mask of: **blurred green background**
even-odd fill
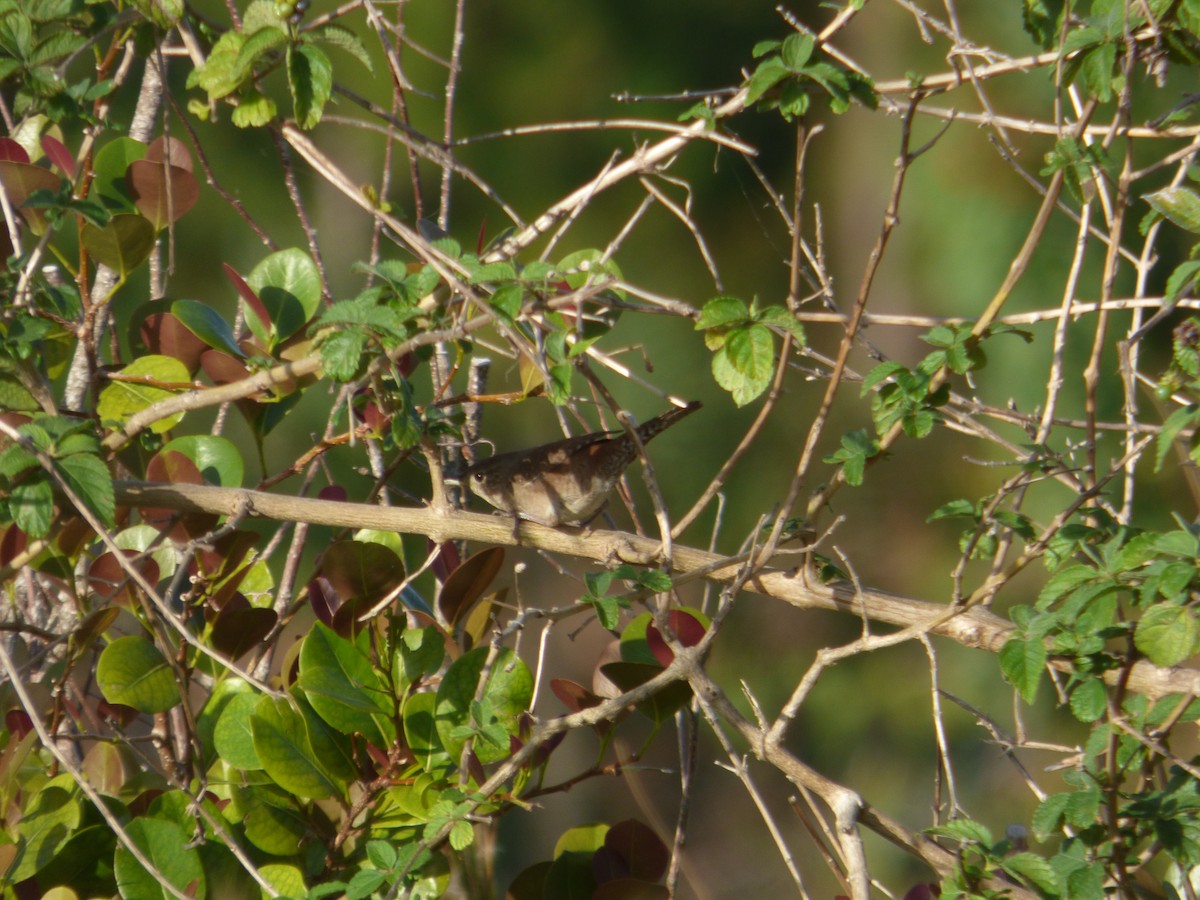
[[[460,139],[537,123],[635,117],[673,121],[691,102],[619,102],[619,97],[736,87],[753,64],[754,43],[790,33],[771,0],[680,2],[491,2],[469,3],[453,132]],[[910,171],[897,229],[872,289],[870,312],[976,317],[986,306],[1025,236],[1040,198],[998,154],[990,131],[966,122],[952,125]],[[929,659],[919,643],[849,660],[826,673],[797,718],[789,744],[801,758],[914,829],[931,825],[938,781]],[[658,205],[627,235],[616,257],[629,283],[698,307],[721,292],[780,305],[787,293],[789,238],[752,172],[738,155],[699,140],[680,153],[668,173],[689,187],[656,182],[691,214],[720,268],[716,285],[689,233],[669,211]],[[905,442],[856,489],[840,491],[820,526],[845,516],[833,540],[864,584],[937,602],[948,598],[960,525],[925,519],[949,499],[984,497],[1014,470],[967,461],[999,458],[993,446],[941,428],[923,443]],[[805,234],[815,242],[815,209],[838,306],[850,310],[891,189],[900,138],[900,117],[857,108],[840,117],[817,110],[805,181]],[[680,318],[626,315],[602,345],[666,392],[705,401],[705,410],[656,440],[651,452],[671,509],[684,511],[731,452],[758,409],[738,409],[713,382],[701,336]],[[683,897],[773,896],[790,892],[787,874],[747,794],[730,772],[707,761],[721,753],[702,726],[682,890]],[[796,610],[746,594],[727,623],[709,665],[734,700],[749,713],[739,679],[769,716],[777,712],[820,648],[856,638],[862,624],[845,616]],[[501,886],[526,864],[549,857],[559,832],[572,825],[637,816],[671,834],[679,795],[675,739],[662,733],[642,768],[621,780],[598,778],[546,799],[530,814],[512,813],[500,823],[496,862]],[[455,151],[528,221],[658,132],[616,129],[502,138],[469,144]],[[766,431],[727,483],[717,548],[734,552],[784,495],[825,384],[796,367]],[[236,294],[219,272],[222,261],[246,274],[268,251],[214,192],[204,191],[198,208],[177,227],[180,252],[169,295],[203,300],[232,314]],[[222,123],[195,125],[215,177],[281,245],[305,246],[269,139]],[[959,798],[965,810],[1000,834],[1009,823],[1027,823],[1036,799],[971,715],[943,699]],[[880,81],[944,72],[949,44],[897,4],[874,3],[839,36],[836,45]],[[301,167],[300,188],[313,218],[334,297],[352,296],[363,283],[351,267],[369,253],[370,225],[365,214]],[[1029,327],[1033,345],[1011,336],[988,343],[989,364],[976,387],[982,402],[1034,414],[1044,395],[1052,323]],[[940,684],[1013,731],[1013,705],[993,657],[936,641]],[[1060,214],[1008,306],[1014,312],[1058,306],[1076,227]],[[784,198],[792,191],[795,130],[774,114],[752,113],[733,120],[731,129],[759,150],[755,163]],[[635,181],[598,196],[550,254],[607,245],[645,195]],[[785,801],[796,790],[767,768],[753,768],[765,801],[797,856],[813,896],[830,896],[837,889]],[[1019,2],[959,4],[960,27],[979,44],[1016,57],[1037,52],[1021,27]],[[385,146],[377,133],[328,120],[312,137],[356,182],[378,184]],[[486,410],[483,430],[503,451],[555,438],[555,418],[544,399]],[[285,467],[324,427],[329,397],[317,395],[266,439],[267,473],[255,472],[254,452],[247,452],[248,483]],[[545,672],[586,683],[607,636],[594,626],[556,628],[548,644]],[[989,81],[988,96],[998,113],[1049,120],[1053,99],[1051,77],[1043,70]],[[504,577],[526,604],[561,605],[580,595],[581,585],[530,554],[511,553],[528,570]],[[509,225],[492,202],[456,179],[449,231],[469,249]],[[403,70],[426,97],[409,95],[412,125],[432,137],[441,135],[444,69],[406,49]],[[436,55],[449,55],[453,3],[413,0],[401,8],[408,35]],[[845,384],[820,451],[833,453],[842,432],[870,426],[869,401]],[[1044,692],[1038,707],[1024,712],[1031,736],[1070,743],[1083,735]],[[335,52],[336,79],[386,108],[391,95],[387,77]],[[873,874],[894,887],[929,877],[924,868],[869,838]],[[866,335],[888,357],[912,365],[928,351],[914,328],[875,328]],[[1151,527],[1168,521],[1178,488],[1166,477],[1147,476],[1137,511]],[[569,777],[593,760],[595,736],[579,732],[555,756],[550,781]],[[636,385],[604,376],[618,399],[644,420],[665,403]],[[1036,175],[1053,140],[1009,132],[1020,165]],[[388,201],[410,222],[417,207],[398,151]],[[1078,373],[1091,344],[1092,321],[1072,325],[1065,370]],[[1106,356],[1101,416],[1117,418],[1121,396],[1111,352]],[[1031,496],[1027,512],[1044,519],[1071,498],[1050,485]],[[1031,570],[1004,592],[1002,602],[1030,602],[1044,574]],[[839,325],[812,325],[808,335],[815,350],[832,355],[842,334]],[[1080,298],[1097,297],[1102,256],[1094,245],[1081,278]],[[332,452],[333,471],[355,491],[358,450]],[[832,15],[818,3],[791,4],[798,19],[819,30]],[[968,87],[928,102],[977,112],[980,103]],[[716,520],[712,509],[684,535],[691,545],[707,546]],[[1082,384],[1065,387],[1060,415],[1081,418]],[[491,389],[515,389],[515,366],[497,358]],[[440,173],[422,164],[427,216],[436,202]],[[943,120],[918,118],[914,147],[939,136]],[[425,476],[414,468],[397,478],[415,497],[428,496]],[[1052,756],[1022,756],[1046,790],[1058,779],[1039,771]],[[653,528],[640,476],[629,478],[643,521]],[[556,716],[563,708],[543,687],[537,712]],[[327,114],[359,118],[364,114],[343,97]],[[1169,85],[1144,116],[1194,85]],[[635,750],[648,731],[635,722],[622,752]],[[1021,428],[991,423],[1009,441],[1026,441]],[[863,374],[875,363],[859,349],[850,364]],[[243,423],[231,416],[230,435],[251,445]],[[224,22],[223,5],[209,0],[199,7]],[[117,302],[138,304],[146,298],[130,287]],[[1153,337],[1148,351],[1165,352],[1167,337]],[[335,8],[317,0],[308,19]],[[689,588],[686,602],[702,604],[701,589]],[[628,526],[628,513],[615,504],[617,525]],[[315,551],[325,540],[315,527],[309,539]],[[406,258],[398,247],[386,245],[385,257]],[[1120,453],[1116,437],[1101,453]],[[832,470],[818,465],[815,483]]]

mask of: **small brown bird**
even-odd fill
[[[604,431],[574,437],[525,450],[499,454],[466,469],[462,479],[474,493],[501,511],[547,526],[586,523],[599,512],[622,473],[637,457],[637,446],[627,431]],[[636,427],[637,436],[643,444],[700,407],[698,400],[662,414]]]

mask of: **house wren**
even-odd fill
[[[526,450],[499,454],[465,469],[463,479],[473,492],[501,511],[547,526],[587,523],[602,508],[617,480],[638,455],[637,444],[626,430],[592,433],[543,445]],[[698,400],[660,415],[636,427],[636,432],[642,444],[702,406]]]

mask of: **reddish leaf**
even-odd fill
[[[73,178],[75,170],[76,163],[71,153],[63,143],[47,133],[41,136],[41,148],[49,160],[68,178]]]
[[[696,646],[703,638],[706,631],[704,624],[688,611],[674,608],[668,614],[668,620],[671,628],[680,644],[686,647]],[[665,668],[674,660],[674,655],[660,631],[654,624],[650,622],[646,629],[646,643],[656,660]]]
[[[692,698],[691,688],[686,681],[669,683],[651,696],[637,704],[636,710],[661,725]],[[655,665],[623,661],[605,664],[601,667],[603,675],[607,676],[623,692],[627,692],[646,683],[661,673],[662,669]]]
[[[608,676],[604,674],[603,669],[607,664],[621,660],[621,646],[619,640],[613,639],[604,649],[599,656],[593,671],[592,690],[595,695],[605,699],[610,699],[619,695],[622,691]]]
[[[317,497],[322,500],[343,502],[349,498],[346,489],[339,485],[327,485],[320,490]]]
[[[375,402],[372,401],[365,404],[358,411],[359,418],[365,426],[377,435],[381,435],[389,419]]]
[[[611,827],[605,837],[605,848],[610,850],[620,858],[629,876],[636,879],[649,882],[658,882],[666,873],[670,858],[670,851],[653,830],[638,820],[628,819]]]
[[[672,609],[668,614],[669,625],[681,644],[685,647],[692,647],[700,643],[706,633],[706,629],[703,623],[687,610],[681,609]]]
[[[6,160],[0,162],[0,182],[4,187],[13,206],[18,208],[31,229],[39,235],[45,230],[46,220],[42,210],[25,209],[21,206],[33,192],[41,189],[57,191],[62,183],[62,178],[46,168],[20,162]]]
[[[166,792],[160,788],[151,788],[141,793],[129,804],[128,809],[130,814],[135,817],[146,816],[149,812],[150,807],[154,800]]]
[[[249,376],[249,371],[243,363],[231,355],[214,349],[209,349],[202,353],[200,360],[200,368],[208,377],[213,384],[218,386],[241,381]]]
[[[172,357],[183,363],[187,368],[189,373],[194,373],[199,369],[201,356],[210,348],[171,313],[153,313],[144,319],[139,329],[140,339],[151,353]]]
[[[530,758],[526,768],[537,768],[543,765],[549,758],[552,753],[562,742],[566,738],[567,732],[561,731],[542,743]],[[604,733],[611,727],[611,723],[605,722],[594,726],[597,732]]]
[[[160,529],[171,526],[170,537],[177,542],[183,542],[206,534],[214,528],[218,519],[218,515],[205,513],[192,513],[182,514],[170,509],[146,507],[139,507],[139,512],[146,523]],[[190,458],[177,451],[169,450],[156,453],[147,464],[146,480],[154,482],[191,484],[205,484],[203,476]]]
[[[444,584],[449,576],[461,563],[460,555],[455,544],[449,542],[438,545],[431,540],[426,539],[426,551],[432,553],[436,547],[438,552],[431,567],[438,582]]]
[[[183,453],[173,450],[167,450],[155,454],[148,463],[146,477],[148,481],[194,484],[198,485],[204,483],[203,477],[193,461]]]
[[[0,161],[9,161],[28,164],[30,160],[24,148],[14,139],[7,137],[0,137]]]
[[[132,591],[134,587],[127,569],[112,552],[106,552],[97,557],[88,568],[87,577],[88,589],[105,603],[114,603],[126,606],[134,605]],[[134,550],[121,551],[130,566],[152,585],[159,580],[159,569],[157,564],[150,556],[141,556]]]
[[[15,709],[5,713],[5,728],[18,739],[23,738],[33,730],[33,722],[31,717],[23,710]]]
[[[535,864],[525,869],[514,878],[505,894],[505,900],[546,900],[543,889],[547,875],[553,865],[551,861],[547,860]]]
[[[673,652],[666,643],[661,633],[654,624],[649,623],[646,630],[646,643],[656,659],[664,668],[672,662],[674,658]]]
[[[437,602],[444,619],[453,627],[489,587],[502,566],[505,554],[503,548],[495,546],[484,549],[470,557],[450,574],[440,592]]]
[[[135,721],[140,714],[136,709],[120,704],[114,704],[104,700],[100,700],[97,705],[97,713],[101,718],[115,722],[124,727]]]
[[[383,749],[376,747],[371,742],[366,742],[366,750],[368,755],[377,768],[381,770],[388,769],[390,762],[388,755]]]
[[[226,262],[223,266],[224,272],[235,288],[242,299],[252,311],[259,321],[262,332],[269,332],[271,324],[269,312],[256,293],[240,275]]]
[[[352,598],[339,607],[334,616],[330,627],[340,636],[350,638],[359,632],[367,623],[359,621],[360,617],[370,609],[373,604],[364,598]]]
[[[63,521],[55,537],[55,542],[59,550],[67,557],[74,557],[81,550],[85,543],[89,543],[95,538],[95,533],[89,524],[80,517],[72,517]],[[128,520],[128,509],[118,508],[118,517],[121,524]]]
[[[72,635],[72,640],[78,652],[87,648],[106,631],[120,615],[120,610],[114,606],[107,606],[96,610],[87,616],[74,631]]]
[[[131,162],[126,174],[126,178],[131,197],[139,210],[157,231],[176,221],[194,206],[199,196],[199,184],[190,170],[190,162],[184,150],[184,157],[187,161],[187,168],[177,164],[168,166],[163,160],[152,160],[148,157]]]
[[[27,535],[14,524],[6,527],[0,534],[0,565],[8,566],[18,555],[24,551],[27,545]]]
[[[212,642],[215,649],[232,659],[236,660],[262,641],[277,623],[278,616],[272,609],[252,607],[243,595],[239,593],[230,598],[217,616],[212,628]]]
[[[467,771],[474,780],[477,785],[483,785],[487,780],[486,773],[481,763],[473,751],[467,752]]]
[[[319,573],[329,580],[330,586],[344,599],[361,598],[375,604],[400,585],[405,576],[404,564],[391,549],[379,544],[347,540],[337,542],[326,551],[319,564]]]
[[[190,155],[184,142],[174,137],[161,136],[149,144],[143,158],[148,161],[159,163],[167,162],[173,167],[177,167],[189,172],[193,171],[193,165]]]
[[[215,609],[220,610],[248,574],[250,567],[243,564],[251,550],[257,547],[261,539],[257,533],[244,530],[237,530],[223,535],[211,545],[201,549],[197,556],[197,570],[214,586],[207,601]]]
[[[590,896],[590,900],[669,900],[671,894],[665,886],[645,882],[634,879],[619,879],[599,885]]]
[[[332,627],[335,613],[343,601],[332,588],[327,579],[318,575],[307,584],[307,599],[317,618],[328,627]]]
[[[560,701],[573,713],[596,706],[603,702],[603,699],[576,682],[562,678],[553,678],[550,682],[551,690]]]
[[[605,846],[596,850],[592,859],[592,871],[597,884],[601,884],[629,877],[629,870],[625,862],[617,853]]]

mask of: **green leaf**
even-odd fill
[[[134,213],[136,209],[128,189],[126,175],[131,163],[144,158],[148,149],[147,145],[128,137],[121,137],[107,143],[96,153],[94,167],[95,179],[93,183],[92,192],[106,207],[114,212]]]
[[[265,771],[282,788],[302,798],[313,799],[344,795],[346,785],[337,781],[315,751],[306,718],[288,699],[262,696],[251,719],[251,732],[255,749]]]
[[[1171,186],[1147,195],[1143,197],[1154,210],[1181,228],[1195,234],[1200,234],[1200,196],[1193,189],[1183,186]]]
[[[198,301],[183,299],[172,303],[170,311],[186,328],[207,345],[244,359],[245,355],[238,344],[230,327],[221,316],[209,305]]]
[[[244,479],[244,461],[242,453],[232,441],[220,435],[200,434],[183,436],[167,441],[160,452],[174,451],[181,453],[193,462],[207,483],[224,487],[240,487]]]
[[[1191,610],[1186,607],[1164,604],[1147,609],[1138,622],[1134,634],[1134,645],[1156,665],[1167,667],[1177,665],[1195,653],[1200,639],[1200,624]]]
[[[348,884],[345,896],[347,900],[365,900],[373,895],[385,882],[385,875],[379,871],[368,869],[361,869],[354,874]]]
[[[268,863],[259,866],[259,873],[284,897],[300,897],[305,895],[307,889],[302,871],[295,864]]]
[[[955,819],[942,825],[928,829],[928,833],[953,838],[961,841],[978,843],[986,847],[993,844],[993,838],[989,829],[982,824],[969,819]]]
[[[231,676],[217,683],[197,716],[197,733],[205,753],[206,760],[211,763],[216,755],[214,748],[214,732],[220,717],[230,702],[237,696],[254,693],[254,688],[242,679]],[[157,539],[157,531],[150,536],[152,540]]]
[[[1046,796],[1036,809],[1031,820],[1031,825],[1035,838],[1039,841],[1045,841],[1059,830],[1071,793],[1057,793]]]
[[[673,580],[667,573],[656,570],[647,570],[638,575],[637,579],[637,583],[647,589],[657,593],[664,593],[670,591],[673,587]]]
[[[784,64],[780,56],[770,56],[758,65],[746,84],[747,89],[746,106],[754,104],[768,91],[780,82],[794,76]]]
[[[239,32],[230,30],[224,33],[213,47],[204,65],[194,70],[188,77],[187,87],[198,86],[208,94],[210,102],[228,95],[239,87],[246,74],[238,64],[238,58],[246,37]]]
[[[937,509],[927,517],[926,521],[930,522],[946,518],[963,517],[978,521],[979,513],[974,503],[968,500],[960,498],[950,501]]]
[[[254,787],[235,793],[234,798],[238,808],[243,814],[242,824],[247,838],[254,846],[266,853],[279,856],[287,856],[297,853],[303,840],[309,836],[310,829],[306,819],[291,796],[282,790],[267,785]]]
[[[287,60],[288,80],[292,95],[295,118],[302,129],[309,129],[318,124],[332,92],[332,66],[327,55],[319,48],[311,44],[301,44],[288,49]]]
[[[155,230],[150,221],[140,214],[132,213],[123,213],[113,216],[103,227],[88,223],[82,229],[81,239],[88,252],[99,262],[116,271],[123,281],[149,256],[155,244]]]
[[[360,733],[376,747],[385,748],[394,741],[396,734],[392,717],[394,711],[390,696],[365,651],[368,636],[365,631],[360,634],[361,647],[341,637],[319,621],[309,633],[302,644],[299,662],[300,670],[299,683],[317,714],[332,727],[345,734]]]
[[[1034,702],[1047,657],[1045,646],[1040,638],[1011,637],[1002,647],[998,656],[1003,676],[1021,695],[1025,702],[1030,704]]]
[[[101,691],[109,702],[129,706],[143,713],[156,713],[168,711],[180,702],[179,690],[172,671],[158,648],[148,639],[135,635],[118,638],[103,649],[97,664],[96,679]]]
[[[908,372],[907,368],[900,363],[892,361],[879,364],[869,372],[863,382],[860,396],[865,396],[881,383],[901,372]]]
[[[75,791],[66,789],[65,783],[60,783],[61,776],[37,791],[25,803],[23,814],[16,826],[16,832],[21,840],[20,849],[11,869],[5,873],[5,880],[11,884],[31,877],[53,860],[82,822],[84,809]]]
[[[97,456],[85,453],[75,453],[56,460],[56,466],[72,489],[79,497],[96,515],[105,526],[112,527],[115,522],[115,498],[111,475],[105,463]]]
[[[1070,694],[1070,706],[1073,714],[1082,722],[1089,723],[1099,720],[1105,713],[1107,706],[1107,694],[1104,683],[1098,679],[1094,678],[1081,682]]]
[[[439,630],[432,625],[422,629],[407,629],[401,634],[401,639],[396,648],[393,669],[393,678],[398,687],[407,688],[424,676],[437,671],[441,666],[446,654],[445,643]]]
[[[320,28],[310,31],[307,36],[312,39],[340,49],[350,54],[363,64],[368,72],[373,72],[373,68],[371,58],[363,44],[355,34],[349,29],[336,24],[329,24]]]
[[[1064,810],[1064,822],[1073,829],[1082,829],[1095,824],[1103,799],[1100,789],[1092,787],[1086,790],[1078,790],[1068,795]],[[1099,740],[1106,740],[1106,736],[1099,729],[1093,732]]]
[[[774,369],[774,342],[768,329],[760,324],[730,330],[723,345],[713,356],[712,369],[715,379],[720,386],[731,393],[735,403],[740,407],[750,403],[764,392],[770,384]]]
[[[1167,281],[1164,298],[1167,303],[1171,303],[1178,299],[1183,292],[1194,284],[1195,280],[1200,273],[1200,261],[1192,260],[1182,263],[1173,270]]]
[[[454,850],[460,851],[468,847],[473,843],[474,835],[474,829],[472,824],[465,820],[460,820],[455,822],[451,829],[449,836],[449,842]]]
[[[395,848],[390,842],[382,840],[372,840],[367,842],[366,849],[368,858],[377,869],[390,870],[397,864],[398,854]]]
[[[815,45],[815,37],[810,34],[793,33],[784,40],[781,47],[781,57],[784,64],[794,70],[798,70],[805,66],[811,58]]]
[[[182,0],[136,0],[130,5],[158,28],[164,31],[174,27],[182,16],[185,8]]]
[[[153,404],[171,397],[185,386],[190,386],[190,375],[184,363],[172,357],[157,355],[150,355],[141,357],[119,371],[119,375],[128,380],[113,381],[101,391],[97,406],[97,412],[102,421],[121,425],[130,417]],[[152,423],[149,430],[160,434],[170,430],[183,419],[184,413],[178,413]],[[158,384],[181,385],[178,390],[168,390]],[[145,383],[140,379],[145,379],[157,384]]]
[[[11,478],[39,465],[38,457],[15,442],[0,451],[0,477]]]
[[[322,290],[319,273],[310,256],[299,248],[289,248],[269,255],[257,264],[245,280],[258,296],[269,313],[276,341],[282,341],[299,331],[315,314],[321,302]]]
[[[237,128],[255,128],[267,125],[276,117],[278,110],[277,105],[273,99],[255,90],[245,90],[238,97],[238,104],[232,112],[231,121]]]
[[[593,248],[584,248],[565,255],[555,266],[555,272],[564,279],[570,289],[576,290],[588,284],[593,284],[611,279],[622,280],[623,274],[617,263],[604,250]],[[623,302],[628,297],[624,290],[613,288],[611,293]],[[587,331],[585,322],[585,336],[594,336],[591,332]]]
[[[411,694],[403,707],[403,716],[405,740],[418,764],[429,773],[451,766],[452,761],[443,746],[438,733],[438,726],[435,713],[438,702],[436,694],[426,692]]]
[[[1059,897],[1062,892],[1062,885],[1058,874],[1048,861],[1030,852],[1017,852],[1003,858],[1000,862],[1000,867],[1044,892],[1049,896]]]
[[[322,336],[319,347],[324,373],[336,381],[344,383],[354,380],[364,368],[366,362],[367,336],[361,332],[345,330]]]
[[[262,696],[253,692],[235,694],[226,704],[215,724],[213,735],[213,745],[218,757],[235,768],[245,770],[256,770],[263,767],[254,746],[251,724],[251,719]]]
[[[435,716],[438,736],[452,759],[457,763],[466,740],[454,730],[466,725],[484,726],[492,722],[472,722],[471,710],[489,648],[479,647],[460,657],[448,669],[438,690]],[[491,667],[483,696],[499,724],[511,735],[517,734],[517,716],[527,710],[532,699],[532,676],[527,666],[511,650],[501,649]],[[487,764],[508,758],[509,746],[497,747],[489,743],[476,741],[473,748],[481,763]]]
[[[288,41],[287,35],[281,28],[270,26],[259,28],[249,35],[242,44],[237,54],[236,65],[243,79],[250,75],[256,63],[264,56],[286,45]]]
[[[756,317],[757,321],[765,325],[772,326],[791,334],[800,346],[806,346],[806,333],[804,327],[788,309],[778,306],[768,306],[759,311]]]
[[[155,900],[173,897],[164,887],[164,882],[179,892],[198,897],[205,897],[205,876],[198,852],[189,845],[190,835],[174,822],[158,819],[141,817],[135,819],[126,826],[126,833],[154,868],[149,872],[122,844],[117,848],[114,861],[114,873],[121,897],[139,900]]]
[[[53,488],[48,478],[41,472],[11,487],[6,505],[9,513],[18,527],[31,537],[40,538],[48,535],[53,518],[53,509],[54,499]]]
[[[497,288],[490,299],[490,305],[494,312],[502,315],[510,321],[514,320],[520,311],[524,296],[524,292],[522,286],[518,284],[504,284]]]
[[[478,265],[472,269],[468,282],[472,284],[478,284],[500,282],[510,282],[517,278],[517,272],[514,264],[506,260]]]
[[[753,47],[751,52],[752,58],[758,59],[779,49],[783,45],[781,41],[774,39],[768,39],[756,43]]]
[[[704,330],[712,328],[726,328],[730,326],[747,323],[750,319],[749,309],[743,301],[735,297],[727,296],[720,296],[708,301],[702,309],[694,330]]]
[[[1155,472],[1161,471],[1163,462],[1181,433],[1200,423],[1200,405],[1193,403],[1174,410],[1164,422],[1157,440]]]
[[[823,462],[833,465],[841,465],[846,482],[851,486],[861,485],[865,471],[866,463],[881,451],[877,440],[868,434],[865,429],[858,429],[842,436],[840,449],[834,453],[823,458]]]

